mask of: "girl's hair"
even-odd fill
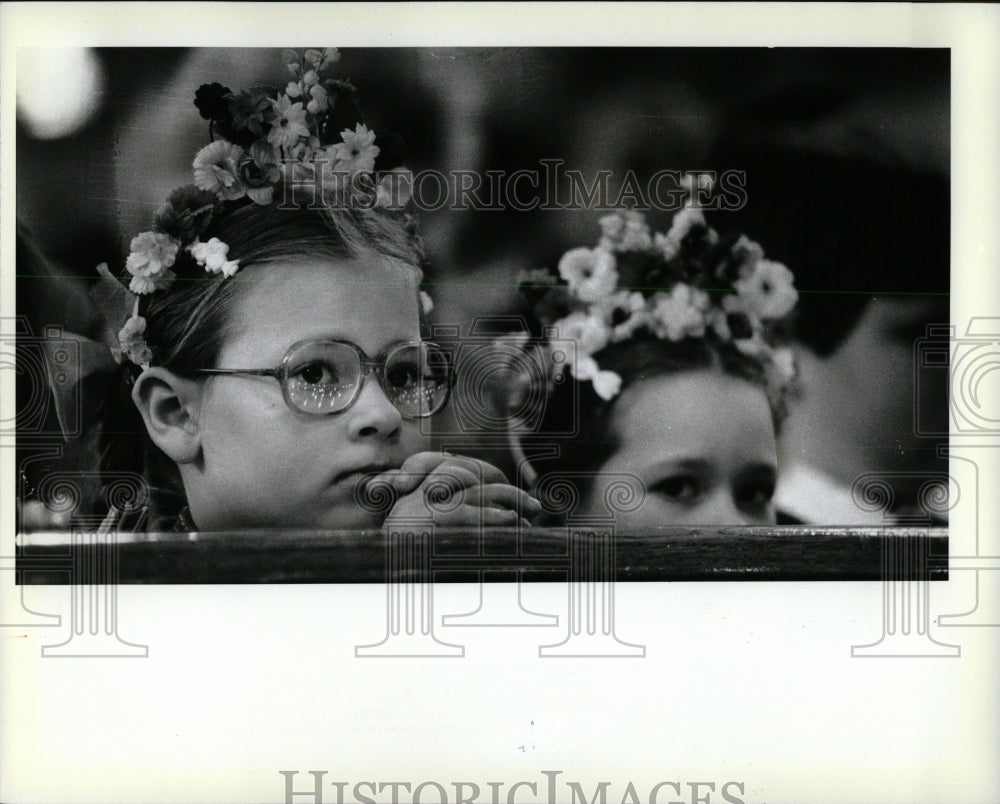
[[[705,338],[688,338],[677,342],[639,335],[625,342],[611,344],[594,355],[601,368],[617,373],[622,379],[622,391],[610,400],[604,400],[595,392],[591,382],[568,381],[556,385],[549,399],[540,429],[541,433],[567,432],[567,423],[576,424],[576,434],[559,441],[559,456],[539,462],[537,468],[540,473],[571,471],[575,473],[595,470],[614,454],[619,446],[613,426],[615,406],[628,387],[645,379],[702,370],[716,371],[744,380],[761,389],[767,396],[776,432],[786,413],[786,393],[775,389],[768,381],[764,366],[758,359],[741,352],[732,345]],[[589,483],[576,481],[580,491],[584,493]]]
[[[239,259],[241,272],[252,265],[277,264],[292,258],[352,259],[373,252],[420,271],[421,253],[416,240],[394,219],[378,212],[336,208],[281,208],[276,205],[242,205],[220,215],[204,238],[217,237],[229,246],[229,259]],[[140,313],[146,320],[145,339],[153,354],[152,365],[190,369],[213,368],[231,325],[229,315],[242,283],[218,276],[209,276],[187,253],[180,253],[173,268],[179,277],[166,292],[141,297]],[[102,472],[135,472],[146,478],[150,488],[148,529],[159,530],[177,517],[187,503],[176,465],[150,441],[141,416],[131,397],[131,389],[141,370],[129,361],[122,362],[122,379],[105,403],[99,442]]]

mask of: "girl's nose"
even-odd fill
[[[394,439],[400,436],[402,425],[402,416],[395,406],[389,401],[375,376],[369,375],[363,378],[362,387],[358,397],[347,413],[349,435],[353,438],[367,438],[376,437]]]

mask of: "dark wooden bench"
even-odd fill
[[[16,564],[20,584],[104,583],[145,584],[258,583],[373,583],[420,578],[443,582],[498,580],[550,581],[569,578],[622,581],[819,581],[948,580],[948,536],[946,528],[845,528],[789,526],[769,528],[660,528],[614,535],[587,527],[489,531],[403,529],[394,540],[379,532],[334,532],[262,531],[235,533],[157,534],[112,537],[83,532],[22,534],[18,540]]]

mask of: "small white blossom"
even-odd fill
[[[202,148],[195,157],[193,164],[195,185],[200,189],[216,193],[226,200],[237,200],[245,194],[246,188],[239,174],[239,164],[244,155],[244,150],[239,146],[224,140],[218,140]]]
[[[189,252],[199,265],[204,267],[207,273],[221,273],[227,278],[232,276],[237,272],[239,265],[239,260],[227,260],[229,246],[217,238],[213,237],[207,242],[194,241],[188,248]]]
[[[430,296],[424,291],[420,291],[420,298],[422,310],[425,315],[429,315],[434,308],[434,303]]]
[[[333,167],[334,173],[343,173],[352,176],[360,172],[371,172],[374,168],[375,159],[380,152],[380,148],[374,144],[375,134],[362,124],[358,122],[354,132],[347,128],[341,132],[342,142],[333,146],[331,154],[336,161]]]
[[[794,353],[792,349],[787,347],[774,348],[771,352],[771,362],[775,369],[779,379],[784,383],[790,382],[796,376],[796,363]]]
[[[782,264],[766,260],[759,260],[753,267],[748,276],[740,278],[733,283],[746,310],[762,319],[778,319],[790,312],[797,302],[798,295],[793,285],[794,276],[790,270]]]
[[[622,383],[622,377],[613,371],[601,370],[592,379],[592,383],[595,391],[602,399],[609,400],[616,396],[620,391]]]
[[[558,337],[575,341],[579,352],[585,355],[591,355],[605,347],[610,339],[610,328],[599,316],[577,311],[556,322]]]
[[[325,89],[319,85],[314,85],[309,89],[310,99],[306,107],[308,112],[315,115],[325,112],[328,108],[328,95]]]
[[[146,321],[142,316],[134,315],[127,320],[117,335],[120,349],[120,356],[128,359],[132,362],[147,368],[152,359],[152,353],[145,340]]]
[[[395,209],[403,209],[412,197],[412,186],[413,178],[412,173],[408,168],[399,167],[387,172],[380,180],[376,190],[377,195],[376,206],[380,208]]]
[[[661,291],[655,293],[652,299],[653,308],[651,314],[654,329],[658,337],[675,341],[679,341],[687,337],[702,337],[705,331],[706,321],[706,313],[709,307],[709,299],[705,293],[684,283],[677,283],[669,293]]]
[[[176,277],[175,273],[169,270],[166,270],[161,273],[153,276],[133,276],[130,282],[129,287],[130,292],[137,295],[145,295],[150,293],[168,288]]]
[[[576,248],[564,254],[559,264],[559,275],[568,282],[570,291],[583,302],[594,302],[614,292],[618,279],[615,257],[606,250],[598,249]]]
[[[151,278],[160,274],[173,265],[181,242],[166,234],[148,231],[141,233],[133,238],[130,244],[130,253],[127,258],[126,269],[135,277]]]
[[[301,102],[292,103],[288,94],[282,94],[276,99],[270,101],[276,118],[267,134],[268,141],[272,146],[290,148],[296,144],[300,138],[308,138],[310,134],[306,121],[304,108]]]

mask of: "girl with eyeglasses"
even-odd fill
[[[123,383],[106,407],[102,440],[104,470],[141,472],[151,487],[147,528],[215,531],[252,528],[359,529],[380,527],[386,517],[430,517],[440,525],[513,525],[539,511],[538,503],[485,462],[429,450],[429,418],[446,404],[452,381],[449,354],[420,338],[423,312],[419,244],[399,212],[398,171],[385,184],[375,185],[376,136],[360,122],[341,130],[345,112],[355,111],[351,85],[322,78],[338,54],[332,50],[283,54],[295,79],[285,91],[234,93],[218,84],[201,87],[195,103],[211,124],[213,139],[194,160],[194,185],[176,191],[157,214],[152,230],[134,237],[126,264],[132,309],[118,334]]]

